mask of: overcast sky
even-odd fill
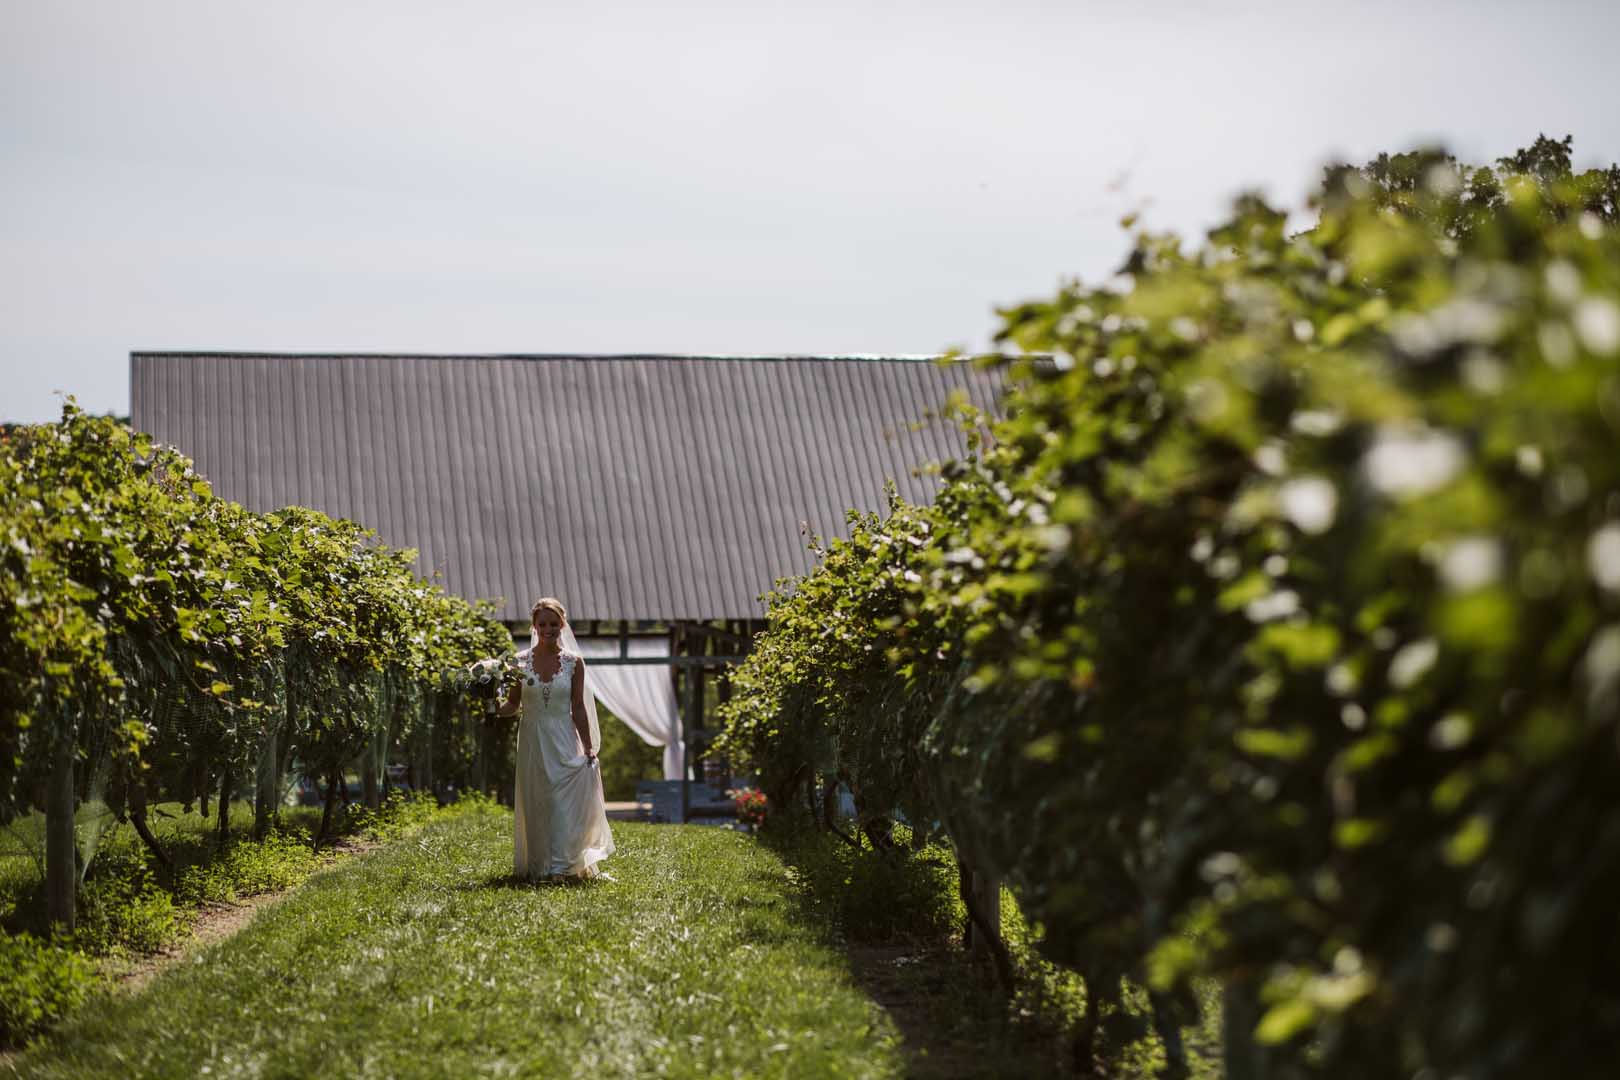
[[[40,421],[59,415],[59,390],[97,411],[128,411],[128,351],[139,348],[441,352],[913,353],[988,346],[998,306],[1052,293],[1064,277],[1104,278],[1125,251],[1118,218],[1142,208],[1150,225],[1197,233],[1215,223],[1235,192],[1254,187],[1295,208],[1325,163],[1441,140],[1467,160],[1486,161],[1546,134],[1574,134],[1579,166],[1620,161],[1619,3],[1422,0],[1388,3],[1153,0],[1051,3],[615,3],[194,0],[0,0],[0,420]]]

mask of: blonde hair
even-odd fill
[[[557,615],[559,619],[565,623],[567,622],[567,613],[561,601],[553,597],[542,597],[533,604],[531,611],[531,625],[538,616],[541,611],[550,611]]]

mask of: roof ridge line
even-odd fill
[[[620,360],[730,361],[777,362],[806,361],[832,361],[953,362],[971,360],[972,354],[934,353],[794,353],[772,354],[666,353],[511,353],[271,351],[136,349],[129,352],[131,358],[175,357],[199,358],[377,359],[512,360],[541,361],[577,360],[603,361]]]

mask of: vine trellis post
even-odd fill
[[[77,879],[74,821],[75,799],[74,769],[76,750],[77,723],[71,707],[64,705],[53,748],[46,800],[46,885],[48,918],[53,925],[69,931],[75,928],[75,898]]]

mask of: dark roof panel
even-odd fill
[[[938,418],[917,428],[960,387],[979,408],[993,409],[1003,383],[1002,374],[922,358],[796,357],[316,355],[139,352],[131,355],[132,423],[193,457],[219,493],[261,512],[296,503],[362,522],[393,546],[418,548],[423,573],[443,572],[445,587],[463,596],[503,598],[503,618],[525,621],[534,596],[556,593],[578,619],[760,618],[759,596],[781,578],[811,567],[802,527],[826,537],[847,535],[846,509],[883,510],[886,479],[912,502],[930,499],[938,482],[915,469],[961,451],[961,434]]]

